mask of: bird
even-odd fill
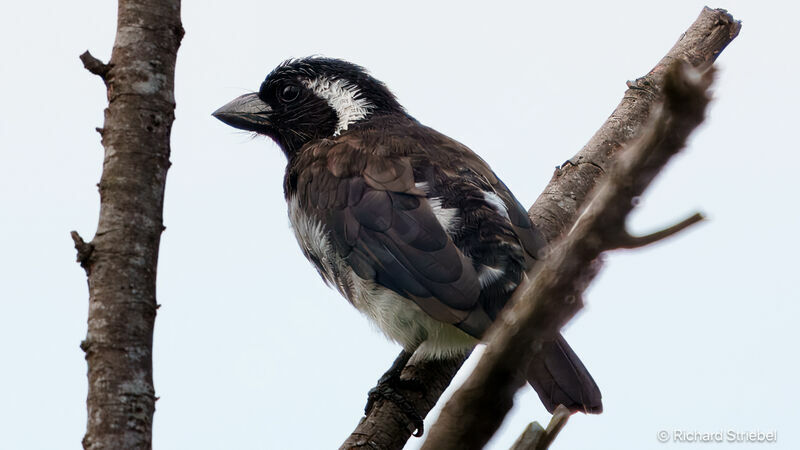
[[[484,160],[466,146],[412,118],[385,84],[372,76],[365,68],[341,59],[315,56],[285,60],[267,75],[258,91],[237,97],[214,112],[213,116],[230,126],[271,138],[288,158],[283,185],[290,223],[303,253],[328,285],[332,286],[392,340],[404,347],[399,357],[370,394],[369,411],[374,394],[392,397],[392,383],[397,383],[403,367],[411,361],[453,357],[466,354],[477,344],[540,257],[547,243],[515,196]],[[602,413],[601,394],[596,382],[560,333],[544,345],[523,373],[551,414],[560,403],[573,412]],[[422,433],[422,420],[402,398],[396,399]]]

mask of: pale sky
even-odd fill
[[[338,447],[359,421],[368,391],[399,352],[336,292],[327,288],[300,252],[288,224],[282,190],[285,158],[271,141],[234,131],[209,115],[235,96],[254,90],[272,68],[286,58],[316,54],[344,58],[366,67],[393,90],[414,117],[464,143],[485,158],[527,207],[537,198],[556,166],[577,152],[618,104],[628,80],[646,74],[696,18],[704,2],[549,2],[546,6],[525,2],[406,2],[392,8],[372,2],[279,2],[233,0],[183,2],[185,34],[177,63],[176,109],[158,280],[159,311],[155,338],[155,449],[317,449]],[[777,431],[777,444],[739,444],[737,448],[800,448],[797,344],[800,291],[797,282],[800,216],[798,208],[798,38],[792,20],[800,15],[797,2],[728,1],[710,6],[727,8],[744,24],[740,35],[718,59],[719,77],[708,121],[693,135],[689,148],[666,169],[645,196],[630,225],[638,232],[651,231],[701,209],[711,220],[662,243],[640,250],[608,254],[605,270],[586,295],[586,307],[564,332],[602,389],[605,412],[598,416],[575,415],[553,445],[553,449],[601,449],[726,448],[732,444],[658,443],[657,432]],[[97,225],[102,148],[94,128],[102,126],[105,91],[99,78],[84,71],[77,56],[87,49],[106,62],[115,36],[115,2],[94,0],[78,2],[10,2],[0,16],[0,177],[0,293],[0,449],[78,449],[85,429],[86,365],[78,343],[85,337],[88,293],[68,232],[74,229],[90,240]],[[489,449],[507,449],[529,421],[548,422],[549,416],[532,390],[526,387]],[[411,437],[407,449],[417,449],[423,440]]]

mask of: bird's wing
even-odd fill
[[[492,184],[493,189],[503,201],[507,209],[509,220],[515,233],[524,249],[529,260],[536,260],[541,259],[541,251],[547,246],[547,242],[542,234],[533,224],[528,213],[503,182],[492,173],[494,180]]]
[[[428,199],[425,191],[416,182],[411,157],[367,154],[355,152],[345,140],[336,145],[305,149],[302,156],[307,160],[296,162],[303,168],[287,175],[287,196],[293,196],[309,215],[325,225],[333,251],[362,279],[371,280],[412,300],[423,310],[435,319],[458,326],[469,333],[479,337],[491,321],[478,303],[481,287],[475,268],[469,258],[456,246],[443,225],[453,218]]]

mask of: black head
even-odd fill
[[[287,60],[272,71],[261,85],[259,92],[240,96],[213,113],[215,117],[231,126],[265,135],[275,140],[290,158],[305,144],[313,140],[335,136],[347,130],[349,126],[366,120],[377,115],[398,113],[405,114],[403,109],[385,85],[368,74],[364,68],[342,60],[318,57]]]

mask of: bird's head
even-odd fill
[[[274,140],[290,158],[305,144],[313,140],[337,136],[353,125],[378,115],[398,113],[405,114],[403,109],[385,85],[371,76],[363,67],[341,60],[319,57],[287,60],[274,69],[265,79],[257,93],[245,94],[231,101],[214,112],[214,116],[230,126],[268,136]]]

